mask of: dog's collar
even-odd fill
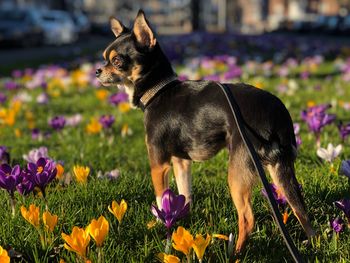
[[[144,111],[147,106],[156,95],[156,94],[171,83],[178,80],[177,77],[178,76],[173,75],[171,76],[166,78],[162,80],[155,85],[144,93],[140,99],[140,105],[142,110]]]

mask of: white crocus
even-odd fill
[[[338,145],[335,147],[334,148],[333,144],[329,143],[326,150],[326,148],[321,148],[321,147],[317,149],[317,154],[320,158],[325,160],[331,163],[341,152],[342,150],[342,145]]]

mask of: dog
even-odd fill
[[[217,154],[222,148],[227,148],[229,153],[228,178],[230,193],[238,213],[239,231],[235,252],[240,253],[254,227],[254,218],[251,202],[252,189],[257,177],[257,173],[240,136],[225,96],[216,83],[212,81],[178,81],[169,61],[163,52],[145,15],[141,9],[137,15],[132,29],[128,29],[118,19],[110,18],[111,29],[116,38],[103,52],[105,65],[96,70],[96,76],[104,86],[123,84],[126,88],[131,103],[144,111],[145,138],[150,164],[152,181],[158,207],[161,208],[161,196],[168,187],[168,173],[172,164],[179,194],[185,195],[187,202],[192,202],[191,189],[191,163],[205,161]],[[295,176],[294,163],[296,156],[296,143],[292,120],[284,104],[276,97],[268,92],[243,83],[228,84],[241,110],[249,138],[253,144],[265,169],[269,171],[273,181],[284,195],[308,237],[314,236],[314,231],[306,212],[306,208]]]

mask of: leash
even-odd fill
[[[258,156],[253,146],[246,133],[245,128],[243,124],[244,120],[242,114],[238,105],[229,87],[225,84],[217,83],[222,90],[229,104],[231,110],[239,132],[244,143],[253,162],[255,168],[258,172],[264,188],[266,191],[268,198],[269,204],[272,210],[273,215],[276,221],[286,245],[289,251],[295,262],[304,262],[298,250],[294,244],[283,222],[282,217],[279,211],[271,189],[262,165]]]

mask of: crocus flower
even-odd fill
[[[58,180],[62,180],[63,178],[64,172],[64,168],[62,164],[58,163],[56,165],[57,172],[56,177]]]
[[[343,211],[348,220],[349,225],[350,223],[350,199],[343,199],[339,201],[337,201],[334,203],[336,206],[337,207]]]
[[[350,179],[350,160],[345,160],[341,162],[341,164],[340,168],[339,173],[346,176]]]
[[[21,213],[24,219],[26,220],[35,227],[39,227],[40,222],[40,218],[39,216],[40,212],[39,207],[37,207],[33,204],[32,203],[29,207],[29,210],[25,209],[27,208],[23,206],[21,206],[20,211],[21,209]]]
[[[7,152],[7,147],[3,146],[0,146],[0,164],[9,163],[10,157],[10,155],[8,151]]]
[[[282,216],[283,218],[283,223],[286,224],[288,220],[289,216],[288,212],[286,211],[285,211]]]
[[[298,148],[301,144],[302,143],[301,138],[299,135],[300,129],[300,125],[299,123],[295,123],[293,124],[295,136],[297,146]]]
[[[8,193],[12,196],[13,196],[15,189],[16,191],[16,186],[22,181],[21,172],[19,165],[15,165],[12,169],[8,164],[2,164],[0,167],[0,187],[8,191]]]
[[[343,231],[344,229],[344,221],[339,217],[336,218],[331,220],[330,223],[331,226],[333,230],[337,233],[339,233]]]
[[[10,257],[8,256],[8,252],[0,246],[0,262],[3,263],[10,263]]]
[[[126,112],[130,111],[131,108],[130,103],[126,102],[123,102],[119,104],[118,107],[119,111],[122,113],[128,113]]]
[[[111,127],[113,124],[115,120],[114,116],[112,115],[104,115],[100,117],[99,121],[103,127],[103,128],[107,129]]]
[[[108,206],[108,210],[116,217],[120,225],[121,223],[123,218],[126,212],[127,208],[127,204],[123,198],[120,203],[119,205],[116,201],[112,201],[112,207]]]
[[[86,257],[87,247],[90,241],[90,236],[88,232],[81,228],[74,226],[71,234],[69,235],[68,235],[64,233],[61,234],[65,242],[64,246],[67,250],[72,251],[76,253],[80,256],[84,258]]]
[[[89,124],[87,124],[86,129],[87,133],[90,134],[96,134],[100,132],[102,128],[102,126],[99,121],[95,118],[91,118],[91,120]]]
[[[75,176],[76,181],[79,183],[86,184],[87,180],[87,178],[90,172],[90,168],[88,166],[84,167],[84,166],[75,165],[73,168],[73,172]]]
[[[50,126],[54,129],[58,131],[63,129],[65,125],[66,121],[64,116],[57,116],[53,118],[49,121]]]
[[[49,101],[49,97],[47,93],[42,93],[38,95],[36,99],[36,102],[39,104],[47,104]]]
[[[42,193],[45,198],[45,189],[48,184],[55,179],[57,172],[56,164],[52,161],[48,159],[43,158],[39,158],[39,160],[35,163],[28,163],[27,168],[32,177],[32,179],[36,186],[39,187],[42,192]]]
[[[34,189],[35,185],[33,177],[30,173],[26,171],[22,171],[22,181],[21,183],[17,185],[17,191],[22,195],[27,195],[31,193]]]
[[[41,158],[49,159],[48,153],[48,151],[47,147],[38,147],[40,148],[32,149],[27,155],[23,155],[24,160],[31,163],[35,163]]]
[[[338,126],[338,129],[342,140],[344,141],[350,134],[350,123],[344,124],[344,126],[341,122]]]
[[[174,249],[183,253],[187,256],[190,254],[194,240],[192,235],[191,235],[189,231],[188,231],[184,228],[180,226],[179,226],[176,231],[172,234],[173,245]]]
[[[5,103],[7,99],[6,95],[0,92],[0,104],[4,104]]]
[[[329,143],[327,147],[327,149],[323,148],[321,148],[317,149],[317,154],[320,158],[325,160],[331,163],[332,163],[335,158],[341,153],[342,149],[342,145],[338,145],[335,147],[334,148],[333,144]]]
[[[177,257],[173,255],[163,253],[159,253],[157,256],[159,260],[163,263],[180,263],[180,259]]]
[[[281,205],[285,205],[287,201],[286,198],[277,187],[275,184],[270,184],[270,187],[272,191],[274,197],[277,203],[277,204]],[[263,196],[264,195],[267,199],[267,194],[265,189],[262,189]]]
[[[109,103],[111,103],[113,105],[117,105],[122,102],[127,102],[128,100],[128,94],[123,92],[118,92],[120,93],[112,94],[109,98]]]
[[[118,179],[120,175],[120,173],[119,169],[116,169],[109,171],[103,174],[101,171],[98,172],[97,177],[99,179],[108,179],[112,181],[114,181]]]
[[[95,241],[97,247],[102,247],[104,241],[109,231],[109,224],[105,217],[103,216],[101,216],[97,219],[99,220],[93,219],[91,222],[88,226],[86,230]]]
[[[75,115],[68,117],[66,117],[66,126],[76,127],[79,123],[80,124],[83,118],[81,114],[75,114]]]
[[[52,215],[49,211],[45,211],[43,214],[43,221],[44,225],[49,232],[53,232],[54,229],[57,224],[58,220],[58,216],[56,215]]]
[[[214,234],[213,233],[212,238],[218,238],[219,239],[228,241],[229,239],[229,237],[225,235],[221,234]]]
[[[209,243],[211,239],[210,235],[208,233],[206,239],[204,239],[204,238],[201,234],[197,234],[194,240],[194,242],[192,246],[196,254],[196,255],[200,262],[202,262],[203,257],[206,249],[209,244]]]
[[[153,215],[160,219],[165,225],[168,230],[170,229],[177,220],[182,218],[186,216],[187,215],[189,211],[190,205],[189,203],[185,204],[186,203],[184,195],[176,195],[169,189],[168,189],[163,193],[161,203],[162,201],[162,209],[160,210],[156,205],[152,205],[151,212],[152,210]]]

